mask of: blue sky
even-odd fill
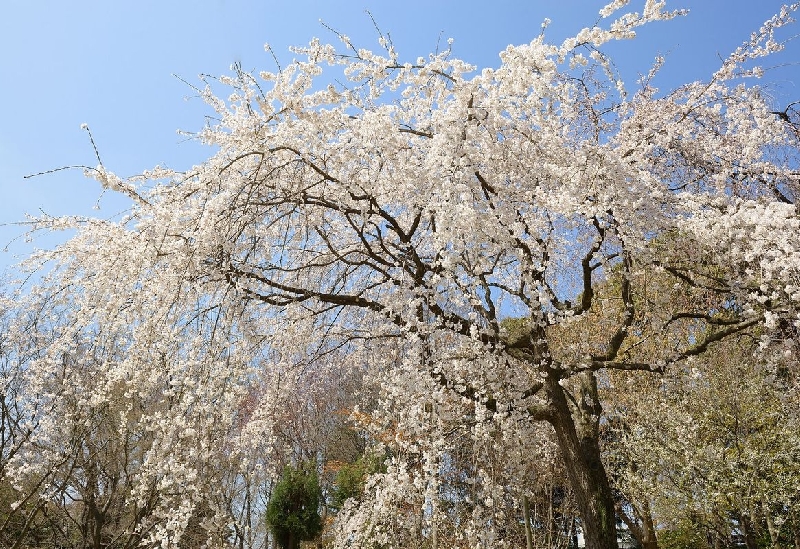
[[[98,211],[91,210],[101,191],[77,169],[26,179],[22,176],[68,165],[97,164],[88,135],[79,128],[83,122],[90,126],[105,166],[121,175],[131,175],[159,164],[181,169],[202,161],[210,151],[178,134],[176,130],[196,131],[202,127],[207,108],[177,76],[196,84],[200,73],[227,74],[232,63],[239,62],[245,70],[274,69],[272,58],[263,48],[268,41],[283,62],[292,59],[287,46],[306,43],[312,36],[337,41],[319,20],[350,36],[361,47],[376,47],[377,34],[365,10],[369,10],[383,31],[390,33],[402,56],[410,60],[434,50],[439,39],[454,38],[454,54],[480,67],[498,65],[498,53],[508,45],[528,42],[538,34],[545,16],[553,21],[546,35],[556,42],[597,20],[597,11],[607,2],[591,0],[495,0],[490,3],[470,0],[398,0],[390,1],[254,0],[3,0],[0,6],[0,102],[5,108],[0,120],[0,224],[22,221],[26,213],[116,215],[124,202],[105,196]],[[664,89],[708,76],[724,57],[781,7],[781,1],[767,0],[670,0],[667,7],[691,9],[689,16],[643,28],[637,40],[613,46],[616,62],[628,76],[647,71],[656,53],[667,54],[667,64],[657,83]],[[794,43],[783,59],[788,64],[764,78],[779,105],[800,99],[800,67],[790,60],[800,60],[800,48]],[[1,271],[35,246],[48,246],[57,240],[47,237],[30,244],[18,239],[0,254]],[[0,226],[0,249],[25,231],[17,225]],[[644,0],[632,0],[631,7],[638,9]]]

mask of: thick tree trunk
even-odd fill
[[[642,515],[642,531],[643,535],[640,541],[642,545],[643,549],[658,549],[658,544],[655,527],[649,503],[645,502],[643,506]]]
[[[558,378],[554,376],[546,382],[546,389],[551,400],[552,414],[549,420],[555,431],[557,441],[565,463],[565,467],[573,490],[581,517],[583,533],[587,549],[618,549],[614,503],[609,481],[600,455],[598,427],[599,415],[598,404],[592,401],[592,394],[584,394],[576,411],[580,423],[576,427],[576,421],[570,408],[565,391],[558,383]],[[587,379],[590,391],[592,386],[596,387],[594,379]]]
[[[658,543],[655,528],[649,503],[646,501],[639,506],[631,504],[629,508],[633,510],[633,517],[627,514],[618,501],[616,504],[616,510],[618,515],[627,525],[630,532],[643,549],[658,549]]]
[[[772,514],[769,507],[765,501],[762,506],[763,512],[765,517],[771,544],[777,547],[779,542],[779,528],[777,528],[772,517]]]
[[[758,549],[758,544],[757,542],[753,524],[748,515],[744,514],[740,514],[740,527],[742,531],[747,549]]]
[[[659,547],[654,527],[651,521],[649,525],[643,528],[643,535],[642,539],[638,540],[642,547],[642,549],[659,549]]]

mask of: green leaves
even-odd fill
[[[266,520],[272,531],[281,549],[296,549],[300,542],[313,539],[322,531],[323,523],[319,510],[322,494],[319,484],[317,473],[312,464],[306,464],[299,468],[286,467],[280,480],[275,487],[267,507]]]
[[[336,509],[341,509],[347,499],[360,497],[364,489],[365,483],[367,476],[381,471],[385,471],[384,460],[380,455],[372,453],[366,453],[360,457],[355,462],[343,465],[339,470],[335,478],[335,486],[332,495],[331,506]]]

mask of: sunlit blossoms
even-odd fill
[[[798,6],[787,7],[733,54],[710,79],[663,93],[650,86],[660,64],[638,85],[622,82],[602,45],[633,36],[642,25],[679,15],[650,0],[635,11],[619,0],[602,9],[599,23],[556,45],[542,36],[502,51],[498,68],[479,70],[443,51],[407,64],[386,37],[377,52],[359,48],[344,35],[339,46],[312,40],[289,66],[255,76],[238,70],[201,90],[216,118],[198,135],[213,151],[206,161],[181,174],[162,168],[125,180],[101,165],[86,172],[108,190],[130,197],[131,209],[122,220],[34,219],[35,229],[76,229],[65,245],[30,258],[26,267],[43,273],[8,309],[7,359],[13,366],[18,445],[3,453],[3,468],[24,538],[26,521],[57,531],[56,509],[79,523],[87,547],[266,547],[272,535],[261,517],[272,488],[287,464],[305,464],[326,479],[323,541],[331,547],[514,547],[566,543],[580,532],[589,548],[617,548],[616,516],[624,515],[634,536],[650,548],[690,490],[654,497],[668,460],[647,461],[653,441],[644,434],[660,416],[635,398],[667,387],[663,432],[718,450],[692,430],[699,420],[687,394],[714,395],[721,385],[711,355],[747,352],[752,382],[774,381],[770,412],[798,410],[796,361],[785,343],[796,337],[800,288],[797,201],[798,179],[797,117],[743,77],[762,74],[755,64],[784,47],[777,36]],[[771,500],[765,483],[745,520],[795,524],[800,501],[787,490]],[[722,521],[733,503],[707,499],[696,505]],[[797,459],[784,456],[742,466],[792,468]],[[692,455],[696,466],[716,471],[718,459]],[[542,525],[540,500],[560,510]],[[786,433],[784,453],[795,456],[800,443]],[[696,387],[704,369],[714,385]]]

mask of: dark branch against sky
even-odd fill
[[[84,178],[81,169],[63,171],[28,179],[23,176],[66,166],[98,164],[94,148],[81,124],[88,124],[106,167],[124,177],[161,164],[182,170],[202,161],[210,152],[176,131],[194,132],[202,128],[208,110],[188,84],[199,84],[199,74],[226,75],[235,62],[246,71],[273,70],[275,60],[263,49],[266,42],[284,63],[292,59],[287,47],[306,43],[313,35],[334,42],[338,39],[326,26],[350,36],[359,47],[376,48],[378,35],[372,20],[393,39],[403,59],[413,60],[445,45],[448,38],[454,38],[453,54],[480,67],[499,65],[498,53],[508,45],[528,42],[539,34],[544,18],[553,20],[546,34],[554,42],[595,23],[604,1],[558,0],[485,2],[459,0],[388,2],[366,1],[351,2],[239,0],[104,2],[83,0],[69,3],[40,0],[9,0],[0,7],[0,101],[5,107],[0,123],[0,224],[22,221],[26,214],[78,214],[114,217],[126,202],[107,196],[100,200],[100,211],[91,211],[101,193],[97,184]],[[689,16],[643,28],[635,43],[624,42],[609,48],[631,87],[638,74],[647,72],[656,54],[666,55],[666,64],[656,84],[664,89],[708,76],[723,58],[780,8],[780,1],[724,0],[688,0],[668,2],[668,8],[690,8]],[[800,98],[798,65],[787,64],[765,77],[777,107]],[[0,258],[0,269],[4,269],[33,248],[18,238]],[[21,235],[24,227],[0,226],[0,248]],[[57,240],[46,237],[33,245],[49,246]]]

